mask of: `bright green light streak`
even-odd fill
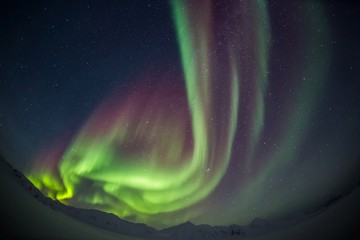
[[[92,128],[96,128],[91,118],[66,150],[58,166],[58,171],[61,181],[50,171],[49,175],[39,173],[31,174],[32,181],[50,196],[61,200],[65,202],[95,204],[103,210],[114,213],[125,218],[129,216],[134,220],[154,225],[172,225],[184,220],[184,216],[190,220],[196,213],[187,209],[207,197],[217,186],[226,172],[231,156],[233,142],[237,127],[239,100],[240,77],[238,63],[231,50],[229,56],[231,74],[228,80],[231,88],[229,96],[227,110],[229,114],[227,128],[219,130],[213,128],[209,121],[216,113],[211,94],[212,81],[220,81],[211,76],[211,69],[214,67],[209,55],[209,50],[211,46],[208,28],[210,13],[210,5],[206,5],[194,22],[184,1],[174,0],[172,6],[176,31],[178,39],[190,115],[193,140],[193,150],[181,158],[186,139],[184,123],[170,116],[165,116],[156,109],[145,111],[141,120],[138,115],[124,114],[108,132],[93,133]],[[128,144],[140,144],[143,149],[149,149],[143,156],[140,149],[134,153],[123,150],[119,151],[116,146],[124,146]],[[148,136],[151,129],[148,119],[159,129],[155,140]],[[86,195],[81,195],[81,191],[85,182],[92,187]],[[181,211],[185,212],[178,217],[173,217],[171,213],[176,214]],[[214,168],[207,172],[208,167]],[[125,123],[131,123],[126,128]],[[172,167],[165,167],[168,163]]]

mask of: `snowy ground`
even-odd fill
[[[1,236],[8,236],[8,239],[118,239],[138,239],[117,234],[107,231],[95,228],[92,226],[77,220],[60,212],[56,211],[45,205],[29,194],[24,189],[8,170],[1,160],[0,172],[1,202],[1,222],[6,224],[1,227]]]
[[[254,220],[251,225],[244,227],[234,225],[229,227],[211,227],[206,225],[196,226],[190,223],[183,224],[158,232],[144,225],[130,223],[119,219],[111,214],[107,214],[97,211],[71,208],[37,194],[37,189],[32,189],[21,173],[13,169],[4,161],[0,161],[0,184],[2,196],[0,202],[2,222],[6,223],[2,228],[2,235],[9,234],[12,238],[33,239],[197,239],[252,239],[256,240],[289,239],[360,239],[360,188],[358,187],[348,195],[333,201],[329,205],[310,215],[295,214],[293,218],[284,221],[270,222],[260,219]]]

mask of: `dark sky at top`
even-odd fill
[[[176,63],[178,56],[177,45],[170,14],[170,7],[167,1],[111,1],[106,4],[99,1],[83,1],[75,3],[38,1],[34,2],[21,1],[13,2],[2,2],[1,12],[1,131],[2,151],[22,169],[26,168],[35,149],[41,147],[44,139],[53,138],[64,131],[74,131],[102,100],[104,96],[115,88],[125,89],[132,86],[134,77],[142,71],[169,62]]]

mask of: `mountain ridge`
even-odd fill
[[[108,213],[93,209],[85,209],[77,208],[60,203],[58,200],[53,200],[45,196],[18,170],[12,167],[10,163],[0,156],[1,162],[5,163],[8,170],[20,184],[26,192],[43,204],[55,211],[60,212],[73,218],[95,227],[119,234],[137,238],[146,239],[196,239],[200,240],[213,239],[233,239],[242,238],[246,236],[256,236],[270,233],[282,228],[291,226],[308,219],[322,212],[331,207],[350,193],[338,195],[326,202],[314,213],[306,215],[301,212],[293,213],[289,219],[277,221],[268,221],[260,218],[256,218],[247,226],[232,225],[226,226],[212,226],[204,224],[200,225],[196,225],[189,221],[175,226],[159,230],[153,228],[142,223],[133,223],[122,219],[112,213]]]

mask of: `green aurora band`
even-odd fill
[[[232,12],[226,17],[214,16],[215,5],[211,0],[191,1],[173,0],[171,5],[178,42],[184,79],[185,96],[174,97],[176,90],[166,86],[150,91],[140,88],[126,96],[112,95],[102,103],[71,141],[58,144],[52,149],[39,154],[38,159],[32,171],[27,174],[30,181],[46,195],[69,205],[92,208],[113,213],[124,219],[148,224],[160,228],[195,219],[206,210],[198,206],[214,193],[228,171],[231,161],[243,161],[243,168],[250,172],[253,166],[253,159],[258,150],[258,143],[263,131],[265,118],[265,97],[268,84],[268,63],[270,51],[270,26],[266,1],[246,1],[241,3],[237,1],[231,3]],[[271,153],[268,162],[250,185],[238,196],[238,201],[244,201],[244,206],[249,207],[250,193],[259,187],[274,170],[280,159],[293,159],[288,149],[299,143],[284,142],[280,144],[283,150]],[[252,90],[252,107],[249,111],[248,128],[251,133],[246,141],[247,149],[241,160],[233,157],[235,137],[246,130],[238,128],[241,114],[243,88]],[[323,76],[316,76],[310,71],[309,75],[320,78],[315,87],[305,86],[299,97],[308,94],[306,101],[299,100],[294,103],[299,113],[307,122],[311,114],[309,109],[315,100],[314,96],[320,92]],[[294,135],[294,141],[301,142],[301,128],[291,129],[297,119],[291,119],[284,132],[285,135]],[[320,62],[324,55],[320,54],[316,62]],[[246,68],[254,68],[253,72],[248,73]],[[253,28],[245,26],[250,22]],[[218,41],[224,42],[219,48]],[[247,11],[236,11],[240,9],[247,9]],[[179,104],[176,108],[171,104]],[[228,221],[236,221],[236,217]],[[221,30],[221,35],[215,34]]]

